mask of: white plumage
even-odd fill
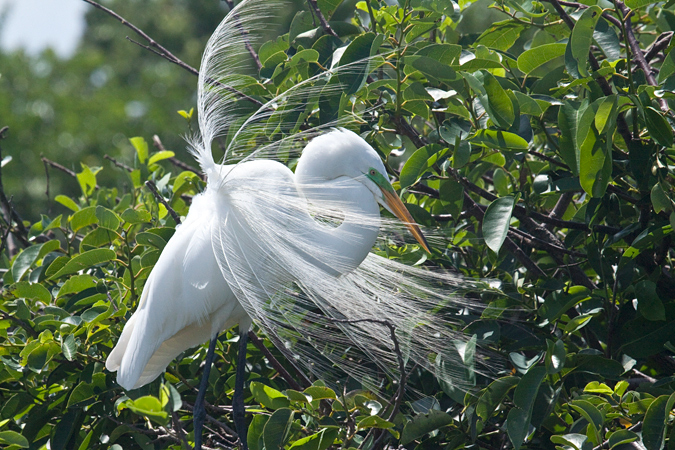
[[[294,364],[300,364],[323,379],[334,379],[341,370],[374,386],[383,373],[396,377],[399,364],[386,326],[370,322],[350,324],[343,320],[388,319],[395,327],[406,362],[420,364],[445,381],[465,380],[462,347],[467,340],[457,330],[452,314],[464,314],[471,303],[456,294],[458,288],[476,285],[453,275],[412,267],[370,253],[381,231],[402,233],[400,222],[380,217],[379,204],[397,215],[425,249],[423,236],[392,189],[382,161],[375,150],[358,135],[345,129],[334,129],[311,140],[302,153],[294,173],[282,163],[268,159],[280,155],[291,162],[312,130],[296,134],[297,123],[285,124],[282,119],[295,110],[309,116],[316,110],[309,101],[327,90],[332,76],[354,69],[354,65],[301,81],[247,116],[236,106],[248,81],[237,75],[246,57],[245,38],[256,44],[255,30],[264,28],[264,19],[273,14],[278,2],[254,0],[242,2],[220,25],[208,43],[201,66],[198,107],[200,134],[191,139],[192,151],[208,178],[206,190],[194,198],[188,215],[164,249],[143,290],[138,309],[129,320],[105,367],[118,372],[117,381],[128,390],[153,381],[177,355],[189,348],[202,344],[223,330],[238,324],[243,332],[253,320]],[[225,165],[215,164],[210,148],[214,138],[228,137]],[[269,122],[276,123],[275,135],[284,135],[284,139],[259,143],[259,137],[271,134],[265,128]]]

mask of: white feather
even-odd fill
[[[195,197],[188,215],[164,249],[145,286],[138,309],[129,320],[105,367],[118,373],[118,382],[128,390],[151,382],[180,352],[205,342],[219,332],[237,324],[245,332],[253,320],[292,362],[303,366],[319,377],[335,380],[341,371],[375,386],[382,375],[397,376],[398,362],[387,326],[373,322],[347,323],[343,320],[386,319],[394,325],[407,362],[421,365],[447,381],[464,380],[460,347],[468,338],[459,333],[457,322],[474,304],[457,293],[480,284],[449,274],[409,266],[370,253],[380,234],[406,234],[400,223],[380,218],[378,202],[382,202],[382,192],[366,174],[372,169],[387,175],[379,156],[361,137],[344,129],[335,129],[311,141],[299,156],[308,137],[339,123],[331,122],[297,133],[298,121],[284,123],[289,110],[311,119],[316,115],[319,95],[341,91],[335,77],[372,68],[372,57],[296,83],[248,116],[238,106],[247,84],[238,73],[246,68],[246,40],[257,46],[256,32],[280,9],[280,2],[250,0],[241,2],[220,25],[207,45],[201,65],[198,106],[200,134],[190,139],[191,151],[208,177],[206,192]],[[210,150],[213,140],[227,139],[226,165],[216,164]],[[288,161],[300,156],[295,174],[275,159],[281,154]],[[347,124],[352,116],[343,116],[339,124]]]

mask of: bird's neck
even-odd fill
[[[341,177],[334,180],[317,183],[315,187],[311,185],[300,185],[301,191],[310,204],[310,210],[315,212],[315,219],[322,215],[322,211],[328,213],[338,211],[343,218],[342,223],[335,227],[323,224],[315,220],[307,237],[315,251],[311,256],[320,267],[333,276],[337,276],[348,273],[357,268],[366,257],[376,241],[379,232],[380,220],[379,207],[372,194],[362,183],[347,177]]]

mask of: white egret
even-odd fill
[[[380,231],[394,228],[394,221],[380,218],[380,204],[399,218],[427,252],[426,240],[390,184],[385,167],[376,151],[359,135],[340,127],[310,140],[297,162],[295,173],[270,157],[292,160],[310,132],[292,133],[295,123],[283,123],[290,111],[312,115],[311,98],[330,89],[333,72],[304,80],[247,116],[237,105],[250,80],[236,75],[247,55],[246,47],[278,4],[259,0],[244,1],[223,21],[209,41],[201,65],[198,105],[200,134],[191,140],[192,151],[208,178],[206,190],[194,198],[188,215],[169,241],[146,282],[137,310],[129,320],[106,362],[107,370],[116,371],[119,384],[129,390],[152,382],[178,354],[211,339],[210,356],[218,333],[239,324],[240,352],[233,405],[235,424],[245,446],[245,428],[242,393],[246,332],[254,321],[289,359],[323,377],[338,367],[356,377],[373,374],[373,368],[343,357],[347,347],[362,354],[390,376],[397,376],[398,364],[390,334],[384,325],[365,322],[345,324],[343,320],[386,319],[395,327],[405,359],[433,371],[440,379],[451,380],[464,370],[454,343],[462,339],[451,322],[439,312],[463,308],[470,303],[454,293],[460,285],[472,284],[453,275],[411,267],[371,253]],[[288,132],[283,140],[261,144],[241,158],[271,122],[273,131]],[[224,165],[215,163],[210,144],[220,135],[229,138]],[[199,413],[195,404],[195,441],[200,443]]]

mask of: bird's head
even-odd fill
[[[424,249],[430,252],[426,239],[393,188],[389,179],[384,165],[379,155],[365,140],[355,133],[343,128],[339,128],[315,138],[306,146],[299,161],[295,172],[298,182],[317,182],[334,180],[340,177],[349,177],[361,183],[371,191],[376,201],[401,220]]]

